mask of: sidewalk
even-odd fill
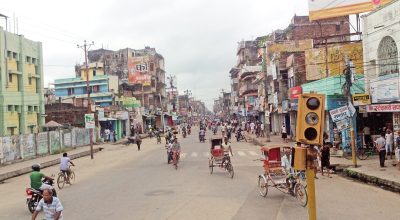
[[[339,167],[343,167],[343,175],[344,175],[357,180],[363,182],[376,185],[383,188],[396,192],[400,192],[400,169],[396,166],[392,166],[392,160],[386,160],[385,165],[388,167],[380,168],[379,163],[379,157],[376,155],[370,157],[366,160],[359,160],[357,157],[357,168],[353,168],[353,164],[351,159],[349,160],[341,157],[331,156],[330,161],[333,166]],[[249,142],[253,142],[256,145],[264,146],[273,145],[289,146],[293,146],[295,142],[291,141],[288,143],[283,143],[281,137],[275,135],[270,137],[271,142],[266,142],[266,138],[256,138],[256,136],[251,134],[246,134],[246,138],[247,138]]]

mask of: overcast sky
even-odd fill
[[[244,40],[250,40],[269,33],[273,30],[286,27],[289,23],[294,14],[301,15],[308,15],[307,0],[151,0],[119,0],[113,1],[73,0],[65,1],[43,0],[38,1],[26,0],[0,0],[0,12],[10,17],[11,22],[10,31],[14,32],[13,16],[18,17],[18,27],[19,33],[32,40],[43,42],[45,88],[56,79],[74,77],[74,64],[84,62],[84,55],[83,50],[77,48],[76,44],[82,44],[84,39],[96,42],[92,49],[103,48],[114,50],[128,47],[138,49],[148,46],[155,47],[157,51],[164,56],[165,60],[167,75],[172,74],[176,75],[178,79],[178,87],[180,91],[190,89],[195,97],[206,102],[207,106],[210,110],[214,99],[219,96],[221,89],[230,90],[229,69],[235,65],[237,59],[236,54],[237,42]],[[0,25],[4,27],[6,23],[0,19]]]

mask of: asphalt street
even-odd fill
[[[81,158],[74,161],[78,165],[74,168],[77,179],[73,185],[57,191],[65,209],[63,213],[64,219],[217,219],[294,219],[298,220],[307,219],[307,208],[301,207],[294,198],[275,189],[270,189],[266,198],[259,196],[257,185],[257,177],[263,170],[261,161],[252,161],[260,157],[259,147],[248,143],[232,141],[233,153],[232,161],[235,173],[234,179],[230,178],[225,170],[216,167],[213,174],[209,172],[208,163],[210,143],[199,143],[196,130],[193,134],[184,139],[178,135],[182,148],[182,157],[177,170],[167,164],[164,144],[156,144],[156,139],[145,139],[141,151],[137,150],[136,145],[125,146],[121,145],[105,145],[105,150],[96,154],[93,161],[89,157]],[[321,177],[316,181],[317,195],[317,207],[318,219],[400,219],[400,214],[397,210],[400,199],[399,195],[371,186],[355,182],[333,175],[333,178]],[[29,175],[25,175],[11,179],[0,185],[0,219],[30,219],[30,214],[25,203],[25,189],[29,184]],[[59,168],[55,166],[42,170],[46,175],[57,174]]]

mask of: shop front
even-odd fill
[[[365,126],[370,127],[371,135],[373,139],[379,136],[381,132],[385,132],[389,128],[396,137],[400,128],[400,103],[392,103],[390,104],[373,104],[366,106],[367,117],[365,119]]]

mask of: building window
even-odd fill
[[[150,71],[154,71],[154,63],[150,63]]]
[[[68,95],[73,95],[74,93],[74,88],[68,88]]]
[[[12,51],[7,51],[7,57],[10,59],[12,59]]]
[[[29,84],[30,85],[32,85],[32,77],[30,77],[28,78]]]
[[[381,41],[378,48],[378,56],[379,72],[379,76],[383,76],[396,73],[399,73],[398,54],[398,50],[395,42],[392,37],[388,36],[385,36]]]
[[[26,59],[26,63],[31,63],[31,57],[27,56]]]
[[[340,25],[336,25],[336,30],[337,32],[340,31]]]
[[[9,82],[12,83],[13,79],[12,81],[13,76],[12,78],[13,74],[11,73],[7,74],[9,75]]]
[[[93,72],[93,76],[96,76],[96,69],[94,69]]]
[[[94,86],[92,88],[92,92],[97,93],[95,92],[99,92],[99,85]]]
[[[10,134],[12,137],[15,133],[14,129],[15,131],[15,128],[13,127],[8,128],[10,129]]]
[[[11,105],[6,106],[8,107],[8,112],[13,112],[14,111],[14,107],[15,106]]]

